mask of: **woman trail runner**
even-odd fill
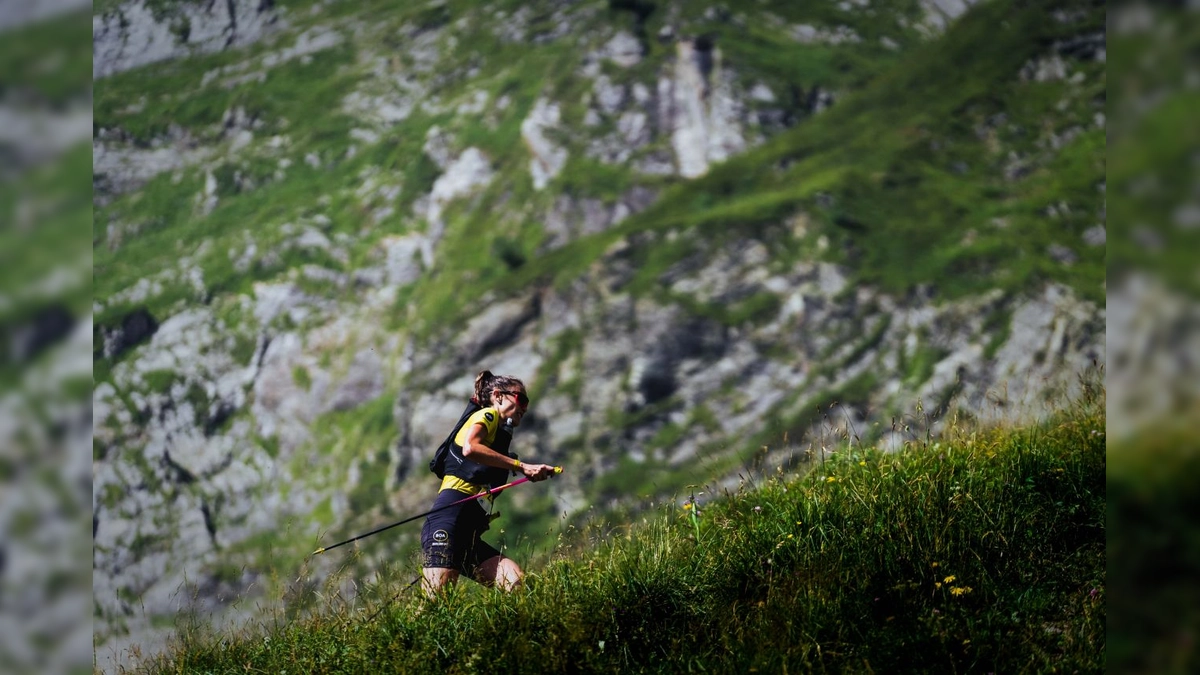
[[[475,395],[459,426],[443,446],[431,468],[442,477],[442,484],[433,504],[433,510],[504,484],[510,472],[523,474],[532,481],[540,481],[555,475],[555,466],[522,462],[508,450],[512,428],[519,426],[528,408],[529,401],[524,384],[519,379],[508,376],[496,376],[485,370],[475,380]],[[520,582],[524,573],[517,564],[480,538],[492,519],[477,499],[431,513],[423,527],[421,537],[423,557],[423,588],[430,597],[463,574],[482,584],[512,591]],[[487,403],[487,407],[471,409]]]

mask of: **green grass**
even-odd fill
[[[756,489],[710,496],[693,522],[690,504],[667,503],[617,527],[599,524],[566,530],[553,552],[527,563],[527,588],[508,595],[464,584],[428,605],[402,589],[409,576],[390,565],[378,582],[362,583],[356,600],[338,591],[339,578],[308,591],[318,600],[309,615],[221,634],[199,625],[181,632],[175,650],[153,662],[148,673],[234,671],[468,673],[482,670],[512,672],[709,672],[864,671],[1094,672],[1106,669],[1105,449],[1102,400],[1086,403],[1037,427],[1007,430],[961,430],[951,438],[889,454],[861,449],[838,453],[801,480],[769,479]]]

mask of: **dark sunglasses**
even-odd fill
[[[529,399],[526,393],[513,391],[500,391],[496,393],[503,395],[511,395],[515,397],[518,405],[522,408],[527,408],[529,403]]]

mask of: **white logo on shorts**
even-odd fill
[[[448,541],[449,537],[447,531],[443,530],[438,530],[433,533],[433,540],[440,544],[444,544]]]

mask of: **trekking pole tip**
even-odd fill
[[[314,551],[311,555],[317,555],[324,552],[327,548],[321,547]]]

